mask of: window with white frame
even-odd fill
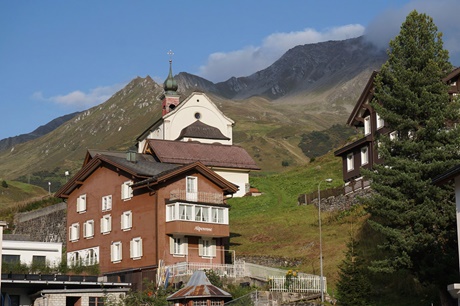
[[[216,207],[212,207],[212,211],[211,209],[212,215],[212,222],[215,223],[224,223],[224,210],[221,208]]]
[[[111,229],[111,224],[112,222],[111,215],[104,215],[101,219],[101,233],[104,234],[110,233]]]
[[[351,153],[347,155],[347,171],[351,171],[354,170],[354,160],[353,153]]]
[[[102,211],[108,211],[112,209],[112,197],[111,195],[107,195],[102,197]]]
[[[116,242],[113,242],[111,246],[111,261],[114,262],[120,262],[122,259],[122,242],[120,241]]]
[[[72,266],[79,265],[88,266],[93,265],[98,263],[99,253],[99,247],[91,247],[93,248],[83,249],[67,253],[67,262],[68,266]]]
[[[205,300],[195,300],[197,301],[193,301],[193,306],[207,306],[207,301]]]
[[[197,177],[191,176],[187,176],[186,179],[186,200],[189,201],[197,201],[198,195],[198,190]]]
[[[79,230],[80,228],[79,223],[73,223],[69,228],[69,241],[77,241],[79,238]]]
[[[127,200],[131,199],[133,195],[133,191],[131,186],[133,182],[131,181],[125,181],[121,186],[121,199],[123,200]]]
[[[213,223],[228,224],[228,207],[214,207],[203,205],[197,205],[182,203],[174,203],[166,205],[166,222],[181,220],[186,221]]]
[[[190,221],[193,220],[193,216],[192,211],[193,209],[193,205],[179,204],[179,218],[182,220],[186,220]]]
[[[133,259],[138,259],[142,257],[143,253],[142,246],[142,238],[140,237],[135,237],[137,238],[133,238],[130,242],[130,257]]]
[[[86,194],[82,194],[84,195],[80,195],[77,199],[77,206],[76,208],[78,213],[82,213],[86,211]]]
[[[124,230],[130,230],[132,227],[132,212],[130,211],[125,211],[121,216],[121,229]]]
[[[88,221],[84,222],[83,229],[83,234],[84,238],[90,238],[94,236],[94,220],[86,220]]]
[[[170,237],[170,254],[171,254],[175,256],[184,256],[188,254],[188,240],[186,237],[180,236],[173,236],[175,237]]]
[[[369,160],[369,151],[367,146],[362,148],[361,149],[361,165],[363,165],[368,164]]]
[[[211,305],[209,306],[221,306],[223,305],[223,301],[213,300],[215,301],[211,301]]]
[[[368,116],[364,118],[364,134],[367,135],[371,133],[371,125],[370,116]]]
[[[199,239],[199,256],[204,257],[216,257],[216,240],[209,238],[201,238],[203,239]]]

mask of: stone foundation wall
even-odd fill
[[[25,235],[29,236],[31,241],[52,242],[61,242],[65,244],[67,235],[66,214],[67,205],[63,202],[30,212],[20,213],[15,216],[14,223],[15,227],[13,234]]]

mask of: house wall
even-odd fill
[[[97,170],[84,182],[82,186],[71,194],[68,200],[68,208],[67,212],[68,226],[76,222],[80,223],[80,239],[71,243],[67,237],[67,252],[99,246],[99,264],[101,272],[104,273],[126,269],[133,269],[155,264],[157,260],[156,253],[156,217],[153,209],[156,197],[146,193],[137,194],[129,200],[121,200],[121,185],[130,179],[126,176],[103,167]],[[143,255],[141,259],[134,260],[130,258],[130,240],[136,237],[142,237]],[[122,260],[117,263],[111,263],[111,248],[112,242],[122,241]],[[128,230],[121,230],[121,218],[123,211],[132,211],[132,228]],[[94,238],[84,238],[82,229],[84,221],[94,219]],[[76,207],[77,197],[85,193],[87,197],[87,210],[83,213],[78,213]],[[101,218],[106,215],[110,215],[112,219],[111,230],[108,234],[101,233]],[[112,195],[112,209],[108,211],[102,211],[102,196]]]
[[[62,243],[41,242],[29,241],[21,241],[3,240],[2,255],[20,255],[20,262],[24,264],[30,265],[32,262],[34,256],[45,256],[48,263],[52,266],[57,266],[61,262],[62,254]]]
[[[161,185],[152,187],[152,190],[134,190],[134,196],[129,200],[125,201],[121,199],[121,186],[128,178],[114,169],[101,167],[85,180],[82,185],[69,196],[67,215],[69,227],[74,223],[80,223],[80,238],[72,243],[67,237],[67,250],[69,259],[70,253],[75,251],[99,247],[99,266],[102,273],[108,273],[156,266],[159,259],[164,259],[167,265],[185,260],[181,257],[175,257],[169,254],[169,238],[166,234],[166,207],[172,190],[186,190],[186,176],[197,176],[198,192],[223,193],[220,188],[196,170],[184,174],[177,178],[169,180]],[[136,237],[141,237],[143,249],[141,259],[130,259],[130,240]],[[191,243],[201,237],[202,233],[196,233],[185,233],[186,236],[199,237],[195,239],[190,239],[190,246],[196,249],[190,249],[190,255],[193,260],[199,262],[209,262],[209,258],[202,258],[198,256],[198,245]],[[111,248],[112,242],[122,242],[122,259],[117,262],[111,262]],[[123,211],[132,211],[132,228],[128,230],[121,230],[121,218]],[[110,214],[112,219],[112,227],[110,233],[104,234],[100,231],[101,217]],[[94,219],[94,236],[90,238],[83,238],[83,222]],[[86,193],[86,211],[82,213],[77,213],[77,197]],[[112,195],[112,210],[102,212],[102,196]],[[216,239],[217,249],[222,251],[223,245],[222,239]],[[218,263],[225,262],[220,254],[212,259]],[[205,224],[210,227],[223,225]],[[202,226],[203,223],[191,222]]]
[[[250,183],[249,182],[249,173],[245,172],[241,172],[229,171],[213,169],[214,171],[228,181],[231,182],[239,187],[238,191],[232,196],[236,197],[242,197],[249,192]]]
[[[212,142],[218,142],[223,144],[232,145],[232,122],[228,120],[216,106],[203,94],[195,93],[179,105],[177,111],[166,115],[164,119],[164,140],[176,140],[179,136],[183,128],[184,128],[195,122],[197,119],[195,116],[196,112],[200,114],[200,121],[206,124],[219,129],[226,137],[230,138],[230,140],[215,140]]]

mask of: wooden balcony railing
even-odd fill
[[[218,204],[225,204],[225,199],[223,195],[224,194],[216,193],[204,192],[188,193],[184,190],[174,190],[170,192],[170,196],[169,201],[186,201],[203,203]]]

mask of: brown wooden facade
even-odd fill
[[[379,157],[377,150],[378,147],[376,139],[378,134],[387,134],[393,132],[378,115],[370,104],[374,95],[374,80],[378,72],[374,71],[368,81],[354,108],[347,121],[347,125],[354,127],[359,130],[363,137],[353,142],[348,144],[334,152],[335,156],[342,157],[342,167],[343,179],[346,185],[352,183],[357,179],[362,178],[361,168],[372,169],[374,164],[382,163],[383,159]],[[458,96],[460,92],[460,67],[454,70],[442,80],[449,86],[449,94],[452,98]]]
[[[85,265],[97,262],[103,275],[122,275],[132,272],[153,271],[161,260],[167,265],[182,262],[224,263],[224,243],[229,236],[228,207],[225,201],[225,196],[236,192],[236,187],[199,162],[183,166],[158,163],[143,154],[136,154],[136,162],[129,161],[120,154],[112,153],[88,156],[83,167],[56,195],[67,200],[67,224],[69,233],[67,241],[68,263]],[[189,199],[177,196],[178,191],[187,191],[187,182],[191,178],[196,184],[194,194],[199,195]],[[177,254],[174,249],[174,236],[188,243],[179,246],[187,248]],[[212,248],[212,253],[201,254],[203,240],[212,242],[207,248]],[[215,211],[227,219],[214,220],[210,214]],[[168,218],[167,205],[175,209],[175,216]],[[184,207],[191,211],[182,220],[177,212],[184,212]],[[196,216],[201,211],[210,212],[200,220]],[[123,190],[128,190],[128,198],[122,198]],[[84,210],[81,201],[82,197],[85,201]]]

